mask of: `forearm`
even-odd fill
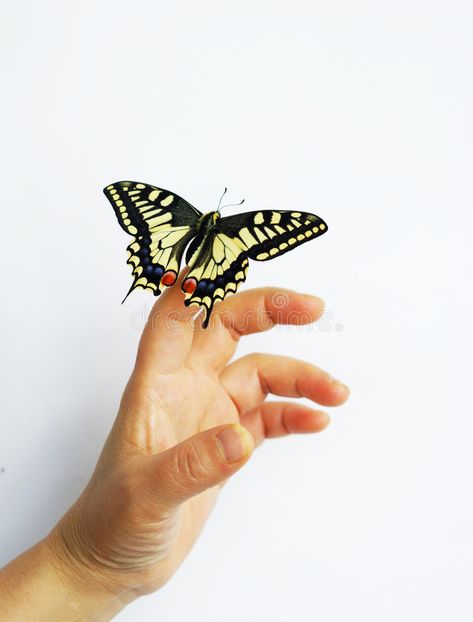
[[[69,574],[70,569],[63,567],[64,563],[56,553],[50,542],[45,539],[32,547],[11,562],[0,571],[0,619],[5,622],[99,622],[111,620],[125,605],[130,599],[123,598],[99,584],[88,584]]]

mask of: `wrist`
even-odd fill
[[[98,612],[103,612],[103,617],[97,616],[97,620],[108,620],[126,605],[137,597],[136,593],[126,587],[119,587],[108,580],[96,569],[87,563],[86,559],[81,559],[71,551],[61,531],[56,526],[41,543],[48,564],[55,579],[63,588],[68,595],[72,605],[93,608]],[[114,614],[107,617],[107,613]]]
[[[6,622],[56,622],[67,620],[71,622],[104,622],[113,618],[133,597],[129,592],[119,593],[112,590],[87,570],[82,571],[78,563],[71,560],[58,534],[54,530],[49,535],[11,562],[0,571],[0,618]]]

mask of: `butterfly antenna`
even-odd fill
[[[217,211],[220,211],[221,208],[221,204],[222,200],[225,195],[227,191],[227,187],[226,186],[221,196],[218,204]]]
[[[239,206],[243,204],[245,200],[244,198],[243,200],[236,204],[227,204],[221,207],[221,209],[228,207],[237,206]]]

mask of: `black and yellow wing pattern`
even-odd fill
[[[248,268],[248,256],[236,237],[226,235],[219,230],[213,230],[199,242],[190,246],[186,256],[186,262],[190,268],[182,284],[182,288],[185,293],[185,305],[198,305],[205,310],[203,326],[207,327],[214,304],[218,300],[223,300],[228,294],[235,293],[241,284],[245,281]]]
[[[223,300],[228,294],[236,292],[240,285],[245,281],[248,268],[248,260],[266,261],[282,254],[309,240],[322,235],[327,229],[326,223],[320,218],[312,214],[294,211],[281,211],[266,210],[239,214],[234,216],[218,219],[213,230],[201,242],[196,248],[192,244],[186,256],[186,262],[190,267],[182,287],[186,294],[185,305],[196,304],[205,308],[204,327],[208,322],[213,306],[217,300]]]
[[[249,260],[266,261],[283,254],[303,243],[319,236],[327,231],[327,225],[321,218],[307,212],[262,210],[221,218],[218,211],[203,214],[175,193],[143,183],[124,181],[108,185],[103,191],[113,206],[120,224],[133,238],[128,247],[128,262],[132,267],[134,280],[129,292],[138,287],[151,290],[155,295],[159,295],[164,287],[173,285],[177,278],[184,252],[187,247],[186,262],[189,267],[181,286],[185,294],[185,305],[197,305],[205,311],[203,326],[207,327],[215,303],[236,291],[246,278]]]
[[[131,264],[134,280],[128,294],[135,288],[150,289],[156,296],[161,293],[163,286],[170,286],[176,281],[184,251],[189,242],[197,234],[197,225],[202,214],[186,201],[174,193],[148,184],[128,181],[121,181],[108,186],[103,190],[114,208],[118,220],[123,229],[134,237],[127,248],[128,254],[127,264]]]

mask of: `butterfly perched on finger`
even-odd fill
[[[186,305],[199,305],[205,312],[203,327],[207,327],[215,302],[236,291],[245,280],[250,259],[265,262],[327,232],[327,224],[319,217],[310,213],[293,210],[262,210],[221,217],[220,208],[204,214],[173,192],[144,183],[128,181],[120,181],[106,186],[104,193],[112,205],[121,227],[134,238],[127,248],[128,254],[127,263],[132,266],[133,282],[127,296],[136,288],[150,289],[157,297],[165,287],[174,285],[177,279],[183,255],[186,250],[185,262],[190,267],[181,285],[184,292]]]

